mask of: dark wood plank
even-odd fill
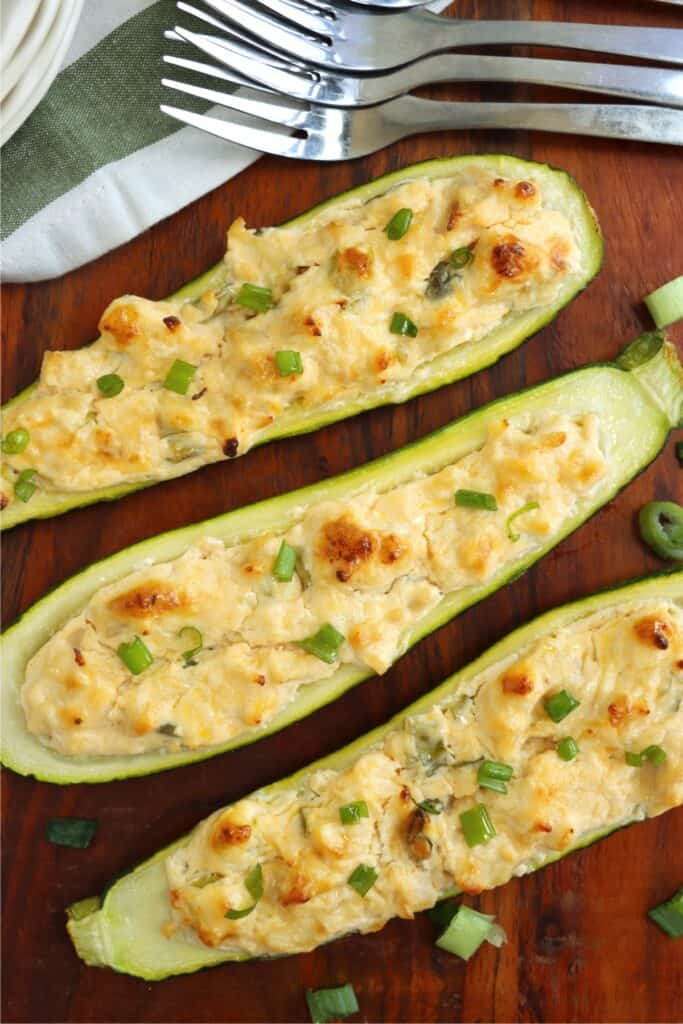
[[[156,777],[94,786],[55,787],[4,773],[4,1019],[9,1022],[295,1021],[307,1019],[303,989],[353,980],[366,1021],[673,1021],[683,1008],[683,950],[645,923],[644,912],[682,883],[683,810],[630,829],[539,873],[481,896],[480,908],[500,915],[511,941],[500,953],[488,947],[466,967],[434,949],[428,921],[393,922],[378,935],[346,939],[306,956],[223,968],[154,985],[86,967],[75,957],[64,931],[64,906],[95,891],[226,802],[305,764],[378,724],[520,623],[556,604],[660,567],[636,539],[634,512],[652,495],[681,498],[681,476],[671,447],[612,504],[523,578],[421,643],[391,671],[281,734],[237,753]],[[329,166],[304,165],[267,159],[116,252],[57,281],[3,289],[4,398],[35,378],[45,349],[80,346],[94,336],[100,312],[111,299],[128,290],[159,298],[221,257],[226,226],[239,213],[252,225],[277,223],[336,192],[415,160],[455,153],[505,151],[569,169],[589,193],[608,240],[602,276],[552,325],[494,368],[397,409],[380,410],[311,435],[258,449],[237,465],[224,464],[121,500],[14,530],[4,541],[3,618],[9,623],[47,590],[91,562],[143,538],[342,471],[428,432],[489,399],[591,361],[610,357],[648,321],[638,300],[660,282],[680,272],[683,181],[680,150],[519,133],[443,134],[406,141],[367,160]],[[456,7],[462,16],[549,18],[676,25],[681,17],[657,4],[608,0],[465,0]],[[73,814],[101,818],[101,834],[88,852],[57,849],[43,839],[47,817]],[[469,94],[543,98],[543,90],[490,87]]]

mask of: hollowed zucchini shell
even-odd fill
[[[192,942],[179,933],[167,939],[161,929],[169,918],[169,905],[164,860],[177,847],[185,844],[189,837],[185,836],[115,882],[102,897],[79,902],[69,909],[68,931],[79,956],[90,965],[110,968],[150,980],[158,980],[170,975],[188,973],[229,960],[244,959]],[[539,617],[509,635],[481,656],[382,726],[365,735],[341,750],[260,791],[264,793],[295,786],[313,770],[341,769],[361,755],[368,747],[378,744],[388,730],[395,728],[406,716],[427,711],[432,704],[445,699],[474,676],[536,642],[544,635],[570,625],[583,617],[631,599],[644,600],[655,598],[683,604],[683,570],[668,574],[661,574],[615,588],[561,607]],[[529,871],[535,870],[599,839],[620,827],[631,823],[631,819],[624,819],[615,826],[606,828],[599,826],[577,838],[576,843],[563,854],[552,854],[530,865]],[[450,890],[441,896],[455,895],[456,890]]]
[[[3,636],[2,723],[1,762],[19,773],[55,783],[96,782],[143,775],[205,759],[275,732],[330,702],[373,673],[368,670],[344,666],[327,679],[301,688],[297,697],[268,724],[219,745],[182,752],[87,758],[60,756],[28,732],[20,702],[20,690],[28,660],[68,620],[75,615],[98,589],[145,565],[175,559],[192,544],[207,534],[232,545],[266,532],[285,532],[307,505],[329,499],[346,500],[369,486],[383,492],[419,475],[433,473],[484,444],[490,423],[526,413],[556,412],[570,414],[599,413],[603,430],[602,443],[609,471],[591,493],[578,501],[575,513],[534,552],[506,564],[487,581],[450,593],[404,637],[402,651],[523,572],[610,500],[658,454],[683,410],[683,371],[673,347],[666,344],[643,365],[627,371],[609,363],[590,366],[491,403],[423,439],[341,476],[146,540],[89,567],[37,602]]]
[[[256,444],[311,431],[373,407],[402,402],[473,373],[493,363],[519,345],[553,319],[597,274],[602,263],[603,247],[599,226],[586,197],[576,183],[566,172],[544,165],[507,156],[491,155],[448,158],[417,164],[386,175],[322,203],[289,222],[286,226],[303,225],[321,211],[354,200],[367,201],[405,182],[422,177],[433,179],[449,177],[470,165],[486,167],[503,176],[520,177],[531,174],[540,184],[545,197],[553,201],[569,220],[576,234],[581,260],[581,272],[565,282],[555,302],[524,313],[510,315],[497,327],[478,340],[466,343],[424,365],[405,381],[372,389],[352,401],[334,403],[306,410],[294,409],[278,417],[273,425],[260,432]],[[126,494],[191,471],[178,463],[170,466],[164,476],[142,482],[128,483],[76,493],[36,490],[28,503],[14,502],[0,515],[0,528],[5,529],[35,518],[46,518],[99,501],[116,499]],[[171,298],[196,300],[208,290],[219,288],[226,283],[226,266],[223,261],[176,292]],[[13,406],[25,400],[37,385],[33,384],[15,397],[5,407]]]

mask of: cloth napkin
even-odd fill
[[[174,0],[86,0],[83,13],[62,69],[43,101],[2,149],[2,237],[3,276],[6,281],[35,281],[59,276],[115,248],[240,172],[259,157],[256,153],[179,124],[158,110],[169,94],[160,86],[163,53],[174,48],[162,35],[178,21]],[[181,106],[204,111],[207,106],[183,95]],[[451,0],[438,0],[429,6],[436,12],[445,9]]]

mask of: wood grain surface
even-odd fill
[[[307,720],[241,751],[157,776],[93,786],[58,787],[5,773],[3,788],[3,1019],[8,1022],[266,1022],[308,1020],[303,989],[353,981],[365,1021],[680,1021],[683,1017],[683,948],[646,921],[645,911],[683,885],[683,809],[633,827],[530,876],[483,895],[473,905],[498,916],[510,938],[501,951],[486,947],[467,965],[434,948],[432,927],[425,918],[392,922],[379,934],[345,939],[306,955],[269,962],[229,965],[191,976],[149,983],[82,965],[64,932],[64,908],[72,901],[101,891],[105,884],[184,832],[214,809],[323,755],[379,724],[519,624],[563,602],[662,566],[638,541],[634,517],[641,504],[652,497],[682,499],[682,478],[671,443],[652,466],[611,504],[522,578],[421,642],[382,678],[372,679]],[[26,286],[3,289],[4,363],[3,400],[35,379],[45,350],[78,347],[93,338],[101,311],[117,295],[128,292],[161,298],[222,256],[227,225],[241,213],[252,226],[279,223],[332,194],[419,159],[471,152],[506,152],[566,168],[588,192],[606,235],[606,264],[600,277],[557,321],[491,369],[398,408],[381,409],[303,437],[274,443],[231,464],[225,463],[114,502],[17,528],[4,539],[3,610],[7,625],[52,587],[94,561],[136,541],[338,473],[419,437],[489,400],[594,360],[609,359],[649,322],[641,297],[683,270],[683,164],[680,150],[547,135],[492,133],[423,135],[368,159],[329,166],[266,159],[126,246],[59,280]],[[455,7],[462,16],[540,18],[681,26],[681,12],[653,2],[463,1]],[[58,848],[45,841],[46,818],[71,815],[99,818],[101,826],[93,846],[87,852]],[[486,98],[549,98],[548,90],[489,87],[468,93]]]

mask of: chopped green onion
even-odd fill
[[[462,903],[452,918],[445,930],[435,943],[438,947],[456,955],[465,960],[469,960],[487,938],[494,920],[493,915],[486,915],[474,910]]]
[[[359,1011],[359,1006],[352,984],[345,985],[333,988],[315,990],[307,989],[305,994],[308,1007],[313,1024],[327,1024],[341,1017],[347,1017]]]
[[[273,574],[276,579],[281,582],[290,582],[293,576],[296,563],[296,550],[285,541],[283,539],[273,568]]]
[[[485,788],[502,793],[507,793],[507,783],[511,778],[513,774],[513,768],[507,764],[488,760],[484,760],[479,767],[477,779],[479,787]]]
[[[460,820],[467,845],[473,847],[490,841],[497,833],[489,817],[486,807],[483,804],[479,804],[460,814]]]
[[[547,714],[555,723],[559,723],[581,704],[564,689],[546,700],[544,706]]]
[[[568,762],[576,758],[576,757],[579,752],[579,748],[575,740],[571,737],[565,737],[557,743],[557,751],[558,755],[563,761]]]
[[[661,558],[679,561],[683,560],[683,507],[673,502],[654,501],[646,503],[639,511],[639,525],[641,537],[646,544]]]
[[[137,635],[134,639],[127,643],[123,642],[117,647],[117,653],[120,659],[133,675],[139,675],[153,663],[153,656],[145,644]]]
[[[70,920],[79,921],[89,916],[99,910],[101,906],[101,901],[99,897],[88,897],[70,905],[67,909],[67,915]]]
[[[98,825],[97,821],[91,819],[62,818],[47,820],[47,838],[52,844],[74,848],[84,849],[89,846],[97,830]]]
[[[203,639],[202,634],[196,627],[190,626],[185,626],[178,632],[178,637],[189,645],[188,649],[181,654],[187,666],[203,648]]]
[[[176,359],[170,368],[164,381],[164,387],[178,394],[183,395],[187,393],[189,386],[197,371],[198,367],[182,360]]]
[[[649,746],[642,751],[642,756],[646,758],[655,766],[660,766],[666,762],[666,753],[661,746],[653,744]]]
[[[643,754],[634,752],[626,751],[625,754],[625,758],[626,764],[632,767],[640,768],[642,766],[644,759]]]
[[[2,452],[8,454],[19,454],[25,450],[29,442],[30,436],[28,431],[22,428],[16,428],[8,433],[2,441],[1,446]]]
[[[194,882],[191,883],[192,887],[201,889],[222,879],[224,876],[218,873],[204,873],[197,878]]]
[[[683,937],[683,889],[682,887],[671,899],[653,908],[648,912],[648,916],[671,938],[678,939]]]
[[[104,398],[109,398],[114,397],[120,393],[124,387],[124,380],[118,375],[113,373],[107,374],[96,379],[97,386]]]
[[[452,265],[457,269],[462,269],[473,259],[474,255],[473,251],[469,247],[465,246],[457,249],[451,253],[449,258]]]
[[[418,333],[418,328],[403,312],[395,312],[392,317],[390,323],[390,332],[401,336],[416,337]]]
[[[427,912],[430,920],[442,931],[449,925],[459,908],[459,905],[447,900],[443,900],[439,902]]]
[[[378,872],[371,866],[363,864],[359,864],[353,871],[348,879],[348,884],[358,892],[363,898],[373,886],[378,878]]]
[[[455,502],[457,506],[493,511],[498,510],[497,500],[493,494],[471,490],[463,489],[458,489],[455,494]]]
[[[273,308],[275,304],[271,289],[249,283],[243,283],[236,296],[236,302],[244,307],[260,313],[265,312]]]
[[[441,814],[443,810],[443,801],[437,798],[427,799],[421,802],[417,803],[417,807],[428,814],[435,815]]]
[[[361,818],[369,818],[369,810],[365,801],[356,801],[339,807],[339,813],[342,824],[347,825],[355,824],[360,822]]]
[[[390,240],[399,240],[406,234],[411,224],[413,217],[413,211],[409,208],[403,208],[397,211],[386,226],[385,230]]]
[[[278,370],[281,376],[289,376],[303,373],[303,365],[300,353],[293,350],[282,350],[276,352],[275,359]]]
[[[229,909],[224,916],[227,919],[234,920],[238,920],[247,916],[253,911],[263,895],[263,876],[261,864],[256,864],[245,878],[245,887],[254,901],[253,905],[240,909]]]
[[[664,336],[662,332],[652,331],[643,333],[627,345],[614,362],[621,369],[629,371],[647,363],[660,351],[664,343]]]
[[[666,327],[683,318],[683,274],[675,279],[665,284],[647,296],[644,301],[655,323],[658,328]]]
[[[16,497],[24,503],[28,502],[37,488],[37,484],[33,483],[37,472],[35,469],[25,469],[19,474],[14,485],[14,492]]]
[[[675,446],[675,452],[677,460],[682,468],[683,466],[683,442],[677,442]]]
[[[299,642],[299,646],[303,649],[326,663],[331,664],[337,660],[339,649],[345,640],[344,636],[329,623],[325,623],[315,635]]]
[[[517,542],[520,538],[520,534],[513,531],[512,524],[517,518],[528,512],[538,510],[540,507],[539,502],[533,501],[527,503],[509,516],[506,522],[506,529],[507,535],[511,542]]]

